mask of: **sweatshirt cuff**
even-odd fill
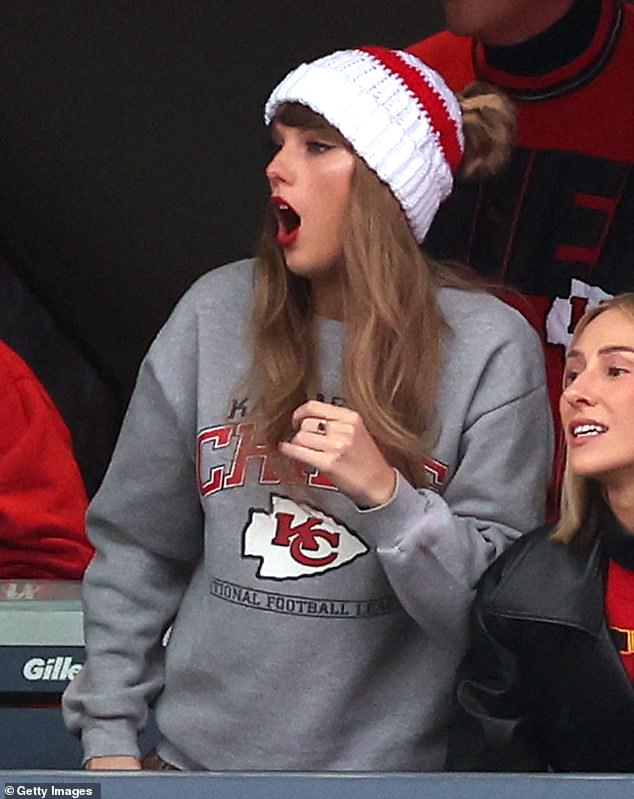
[[[130,756],[140,759],[141,755],[138,743],[138,734],[132,723],[126,720],[115,720],[84,728],[81,738],[84,755],[83,765],[92,757],[115,756]]]
[[[398,548],[403,539],[403,534],[411,523],[412,514],[423,514],[434,500],[434,492],[427,489],[416,490],[403,476],[399,471],[395,470],[397,479],[394,493],[388,502],[383,505],[368,509],[358,509],[358,519],[355,526],[357,531],[366,542],[382,548]]]

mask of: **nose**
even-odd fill
[[[585,372],[576,377],[562,392],[562,399],[571,406],[576,407],[586,406],[590,407],[596,404],[592,391],[591,380]]]
[[[269,182],[272,187],[281,183],[287,183],[291,181],[292,177],[288,154],[284,146],[281,146],[278,150],[267,166],[265,171]]]

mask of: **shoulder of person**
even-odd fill
[[[546,376],[543,347],[537,333],[519,312],[489,293],[479,290],[444,288],[438,294],[439,305],[448,328],[443,335],[443,388],[449,398],[457,396],[469,397],[469,410],[465,422],[467,426],[488,412],[520,400],[543,402],[542,410],[535,406],[531,414],[543,412],[544,422],[548,418]],[[542,392],[541,400],[536,396],[536,391]]]
[[[33,376],[32,370],[20,356],[10,346],[0,339],[0,376],[3,382],[10,380],[29,376]]]
[[[536,607],[545,608],[550,604],[546,595],[558,592],[566,577],[587,561],[587,554],[554,540],[552,536],[553,526],[543,525],[517,539],[491,564],[478,583],[476,603],[485,611],[497,615],[527,617],[534,613]]]
[[[199,277],[181,297],[174,308],[161,334],[170,329],[204,325],[210,322],[219,327],[231,325],[244,319],[250,307],[253,295],[253,274],[254,260],[244,259],[215,268]]]
[[[26,361],[14,350],[2,340],[0,340],[0,393],[7,391],[24,396],[26,392],[32,397],[37,397],[53,410],[57,412],[44,386]]]
[[[182,305],[200,308],[227,303],[240,306],[250,303],[252,298],[253,288],[254,259],[250,258],[232,262],[212,269],[197,279],[185,293],[179,302],[177,307]]]
[[[438,301],[446,321],[454,336],[469,339],[485,337],[487,341],[498,345],[506,341],[517,341],[526,342],[536,347],[541,346],[537,333],[522,314],[517,310],[487,291],[476,289],[471,290],[459,288],[445,287],[439,290]]]
[[[242,339],[253,296],[253,261],[248,259],[228,264],[214,269],[197,279],[176,304],[169,317],[158,332],[148,351],[148,356],[156,365],[160,363],[172,370],[179,362],[183,370],[190,372],[196,367],[192,355],[204,341],[207,347],[213,344],[220,344],[228,350],[233,350]]]

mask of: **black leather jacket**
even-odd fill
[[[582,551],[552,541],[547,528],[541,528],[519,539],[489,569],[482,578],[472,616],[472,643],[458,673],[455,714],[450,734],[447,767],[454,771],[503,771],[634,772],[634,690],[611,639],[604,618],[604,587],[607,558],[600,537],[591,548]]]

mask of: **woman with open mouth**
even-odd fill
[[[567,354],[560,411],[567,449],[561,517],[555,527],[543,527],[517,541],[487,572],[480,585],[472,622],[472,643],[458,678],[457,708],[450,741],[449,766],[456,770],[499,771],[634,772],[634,293],[619,295],[588,311],[579,321]]]
[[[487,565],[515,538],[542,521],[551,454],[551,429],[541,345],[522,316],[451,269],[430,262],[420,248],[440,204],[451,192],[455,173],[484,176],[503,163],[511,145],[515,117],[506,100],[490,90],[471,90],[459,102],[437,74],[411,55],[378,47],[336,52],[294,70],[272,91],[264,114],[277,150],[266,170],[271,195],[258,257],[218,269],[200,279],[178,305],[141,366],[138,382],[107,477],[90,510],[89,529],[97,553],[85,577],[86,665],[68,689],[64,701],[67,723],[81,738],[90,768],[139,768],[141,755],[136,738],[152,705],[161,737],[150,763],[177,769],[437,771],[444,764],[453,672],[465,649],[468,611],[476,582]]]

